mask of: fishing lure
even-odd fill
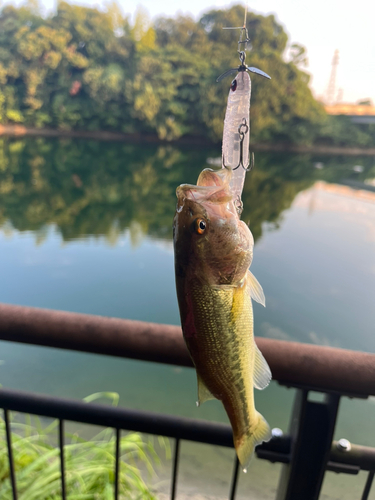
[[[246,24],[247,9],[246,8],[245,15],[244,26],[237,28],[222,28],[225,29],[241,29],[237,50],[241,64],[236,68],[232,68],[226,71],[219,76],[216,81],[219,82],[224,78],[237,71],[237,75],[231,83],[228,98],[224,124],[222,148],[222,167],[232,170],[232,177],[230,185],[236,202],[237,209],[241,214],[242,208],[242,203],[241,198],[246,172],[252,169],[254,165],[254,153],[251,154],[251,160],[249,166],[250,119],[251,80],[248,72],[256,73],[266,78],[271,79],[268,74],[257,68],[253,67],[249,67],[245,64],[246,54],[246,45],[250,41]]]

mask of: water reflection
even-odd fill
[[[180,324],[175,290],[171,236],[171,227],[175,206],[175,188],[182,182],[194,183],[208,158],[216,158],[219,148],[195,149],[77,141],[34,139],[18,141],[2,139],[0,144],[0,241],[2,264],[0,287],[0,302],[5,302],[164,323]],[[375,234],[374,158],[332,157],[262,153],[256,153],[255,170],[248,176],[245,186],[243,219],[248,222],[258,242],[252,269],[265,290],[267,309],[254,304],[256,335],[374,352]],[[227,421],[222,408],[215,400],[196,409],[196,379],[193,371],[154,364],[1,342],[0,381],[5,387],[79,398],[98,391],[111,391],[120,393],[120,403],[132,408],[221,421]],[[360,444],[374,445],[373,403],[344,400],[335,439],[343,437]],[[273,426],[287,430],[293,393],[272,383],[269,389],[257,393],[257,406]],[[268,489],[278,477],[253,464],[249,477],[267,478]],[[220,466],[212,462],[219,473],[212,477],[220,479]],[[201,462],[211,458],[201,452]],[[199,463],[194,466],[194,475],[200,467]]]
[[[218,154],[217,148],[177,148],[170,146],[136,145],[77,140],[55,140],[39,138],[19,140],[0,139],[0,226],[9,234],[15,229],[20,232],[33,230],[36,244],[42,244],[48,232],[48,226],[53,224],[65,241],[92,236],[104,236],[109,245],[116,245],[120,236],[125,230],[129,230],[131,243],[136,246],[145,235],[166,239],[171,239],[171,223],[174,211],[176,186],[184,182],[194,183],[201,169],[208,166],[205,160]],[[256,241],[262,234],[262,224],[267,221],[277,228],[283,211],[289,207],[298,193],[318,180],[333,182],[347,181],[362,184],[365,180],[375,178],[375,166],[372,158],[331,157],[322,159],[313,155],[297,155],[257,153],[256,158],[256,168],[247,179],[243,195],[244,206],[243,219],[250,223]],[[352,169],[360,163],[363,169]]]

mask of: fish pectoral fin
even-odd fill
[[[255,350],[253,379],[254,387],[258,389],[258,390],[262,390],[266,388],[269,384],[272,378],[272,375],[268,364],[263,355],[257,346],[254,341]]]
[[[247,273],[247,278],[246,282],[248,287],[249,293],[251,298],[265,307],[265,298],[264,293],[262,287],[259,283],[258,281],[252,273],[251,273],[249,269]]]
[[[197,372],[198,392],[198,400],[197,404],[198,406],[207,401],[215,398],[209,390]]]

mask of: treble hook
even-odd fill
[[[254,167],[255,163],[254,152],[251,152],[250,157],[250,164],[247,166],[244,165],[243,161],[243,145],[245,137],[249,130],[249,126],[248,126],[246,118],[244,118],[238,128],[238,132],[240,137],[240,155],[239,162],[237,166],[232,168],[225,165],[225,159],[223,156],[223,166],[228,169],[233,170],[237,170],[241,166],[246,172],[250,172]]]

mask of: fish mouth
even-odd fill
[[[177,208],[177,214],[182,211],[187,200],[201,206],[203,211],[207,212],[208,216],[214,216],[226,219],[234,213],[237,213],[233,201],[234,197],[229,185],[231,180],[232,172],[226,169],[221,169],[216,171],[211,169],[205,169],[200,174],[198,178],[197,185],[185,184],[181,185],[177,188],[176,193],[178,199]]]

